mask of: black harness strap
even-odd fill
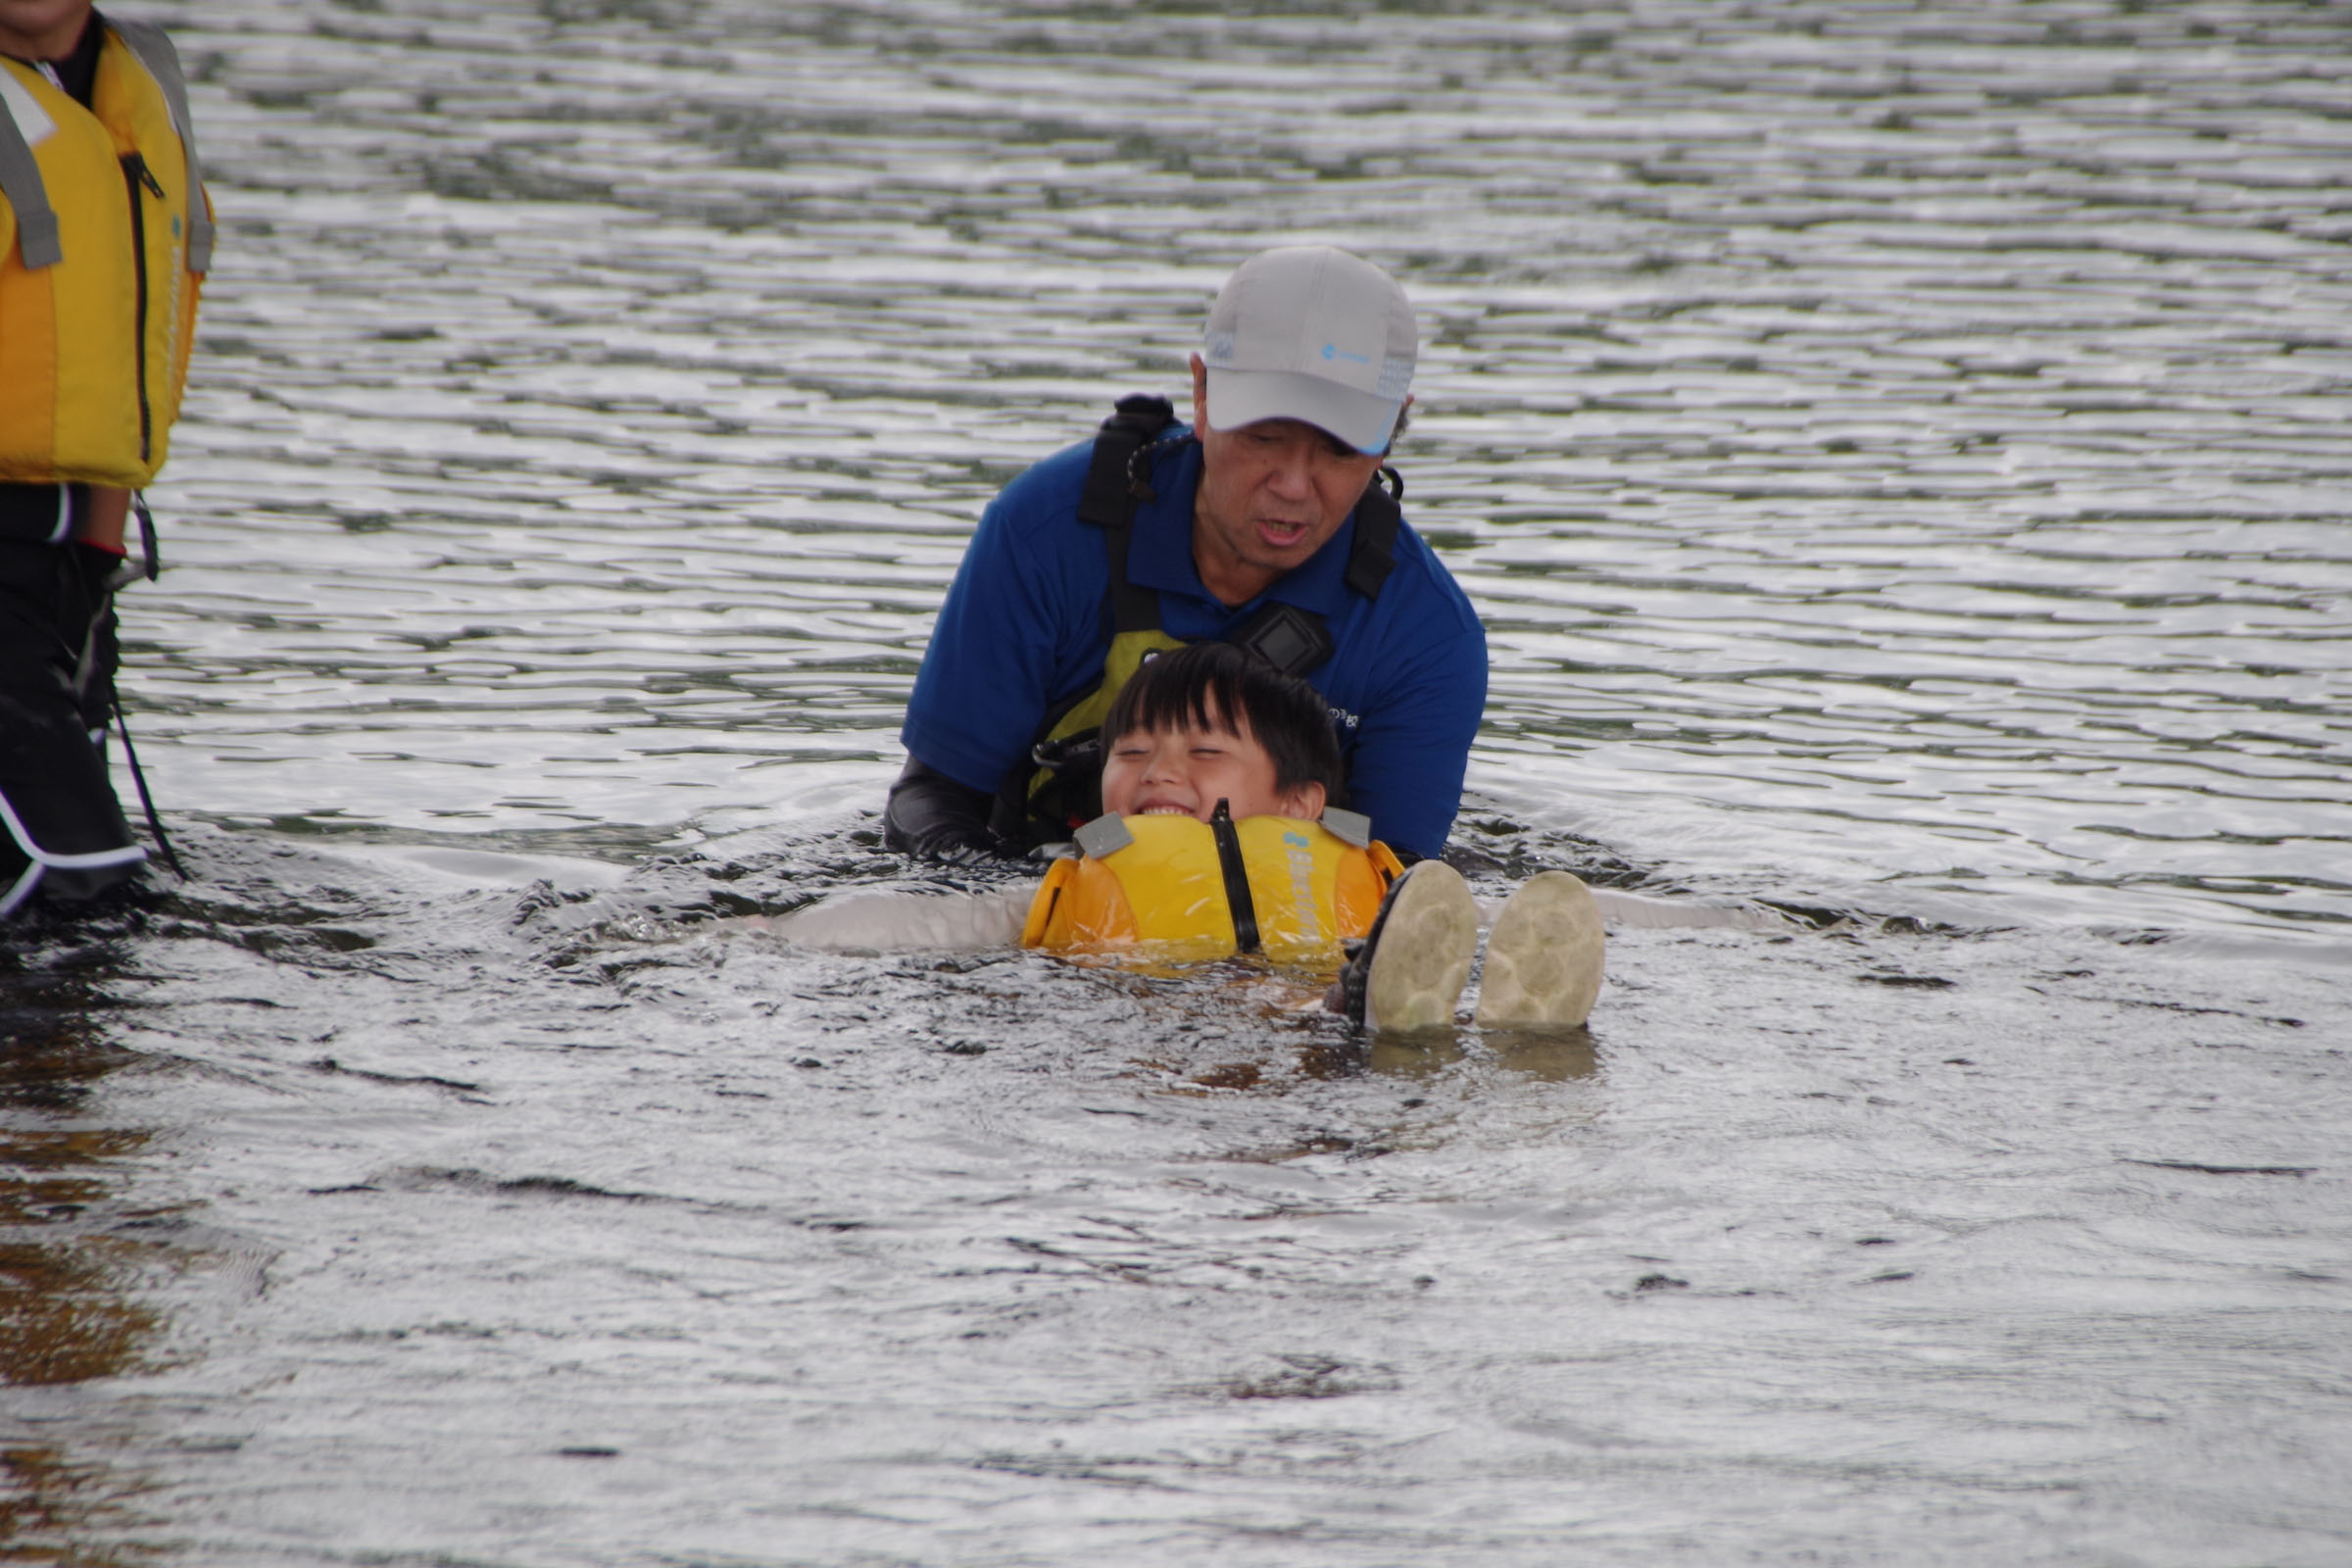
[[[1238,833],[1227,801],[1220,798],[1209,821],[1220,863],[1224,886],[1235,934],[1237,953],[1248,954],[1261,950],[1261,939]]]
[[[1090,466],[1077,512],[1079,520],[1103,528],[1109,570],[1109,612],[1112,634],[1159,627],[1157,593],[1132,583],[1126,566],[1137,504],[1152,495],[1147,475],[1135,473],[1135,461],[1176,418],[1171,401],[1155,394],[1131,394],[1118,400],[1113,414],[1102,422],[1093,447]]]
[[[1158,592],[1132,582],[1128,570],[1129,550],[1132,537],[1132,513],[1127,519],[1105,528],[1105,549],[1109,570],[1108,612],[1112,637],[1125,632],[1157,630],[1160,625]]]
[[[1082,521],[1107,527],[1132,518],[1136,501],[1149,496],[1149,484],[1129,472],[1129,461],[1139,449],[1154,440],[1176,418],[1171,401],[1157,394],[1131,394],[1116,401],[1113,414],[1102,421],[1093,449],[1092,461],[1076,514]]]
[[[1404,489],[1401,478],[1394,468],[1383,466],[1363,495],[1354,514],[1355,533],[1345,577],[1347,587],[1368,599],[1376,599],[1395,564],[1395,545],[1401,519],[1399,502]],[[1382,486],[1379,475],[1386,475],[1395,485],[1394,493]]]

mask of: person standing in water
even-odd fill
[[[100,18],[88,0],[0,0],[0,918],[35,896],[82,899],[134,876],[147,852],[134,841],[108,777],[104,735],[115,715],[116,588],[127,579],[125,533],[135,495],[163,466],[184,384],[200,285],[214,242],[178,59],[160,27]],[[156,571],[152,536],[140,506],[148,577]]]
[[[1483,713],[1488,664],[1484,630],[1466,596],[1401,514],[1382,469],[1409,405],[1418,332],[1402,288],[1371,262],[1327,246],[1267,250],[1237,269],[1214,301],[1193,371],[1189,427],[1161,398],[1127,398],[1097,439],[1043,461],[1009,483],[985,512],[937,620],[901,734],[909,758],[885,809],[885,842],[926,859],[1018,853],[1059,841],[1099,813],[1100,727],[1111,702],[1147,654],[1209,640],[1235,642],[1322,692],[1346,761],[1345,803],[1407,859],[1439,855],[1457,811],[1469,747]]]

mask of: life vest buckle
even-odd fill
[[[1300,676],[1331,659],[1336,645],[1323,618],[1281,601],[1269,601],[1256,614],[1222,638],[1289,675]]]

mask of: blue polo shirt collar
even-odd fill
[[[1199,574],[1192,556],[1191,531],[1195,498],[1201,469],[1201,452],[1198,443],[1189,443],[1155,465],[1153,476],[1154,501],[1139,504],[1130,547],[1129,572],[1138,585],[1215,603]],[[1276,581],[1259,599],[1237,609],[1237,613],[1270,598],[1328,616],[1340,614],[1347,603],[1346,569],[1354,539],[1353,517],[1301,565]]]

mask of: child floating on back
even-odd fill
[[[1404,868],[1360,815],[1331,807],[1346,775],[1326,705],[1312,687],[1231,645],[1204,642],[1148,661],[1117,696],[1102,727],[1102,817],[1075,830],[1076,856],[1059,859],[1028,900],[1018,938],[1025,948],[1200,960],[1251,952],[1302,966],[1346,959],[1330,1004],[1370,1028],[1406,1031],[1449,1024],[1476,952],[1478,909],[1458,871],[1435,859]],[[1555,870],[1530,879],[1500,910],[1491,936],[1478,1020],[1483,1027],[1571,1027],[1583,1024],[1600,986],[1603,942],[1599,914],[1582,881]],[[854,931],[853,900],[768,922],[778,933],[827,946],[933,946],[957,913],[987,918],[1003,900],[892,900],[910,918],[895,931]]]
[[[1279,960],[1309,963],[1348,951],[1334,1004],[1369,1027],[1403,1031],[1449,1023],[1476,950],[1477,907],[1459,874],[1439,860],[1404,868],[1360,815],[1328,807],[1345,774],[1325,703],[1310,686],[1227,644],[1202,643],[1151,660],[1121,691],[1106,718],[1102,796],[1106,814],[1077,831],[1078,858],[1058,860],[1032,902],[1022,938],[1024,947],[1100,951],[1125,943],[1150,942],[1165,956],[1207,957],[1260,951]],[[1520,888],[1497,918],[1478,1018],[1482,1026],[1573,1026],[1584,1022],[1599,987],[1602,954],[1600,917],[1581,880],[1548,871]]]
[[[1325,704],[1312,688],[1228,644],[1199,644],[1147,662],[1119,693],[1102,724],[1102,817],[1075,830],[1078,857],[1057,860],[1031,905],[1021,941],[1028,948],[1099,951],[1142,941],[1158,956],[1178,960],[1263,952],[1277,960],[1310,965],[1337,956],[1340,942],[1368,933],[1384,895],[1404,869],[1388,848],[1370,840],[1368,819],[1325,807],[1344,782],[1344,768]]]

